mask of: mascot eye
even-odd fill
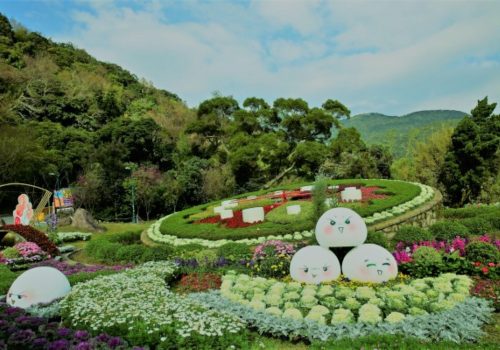
[[[381,264],[384,266],[390,266],[390,263],[386,262],[386,263]]]
[[[334,226],[336,224],[335,220],[331,219],[333,220],[330,220],[330,225]]]
[[[306,273],[308,273],[309,269],[306,267],[302,270]]]
[[[17,297],[19,300],[23,297],[21,295],[17,295]]]
[[[350,224],[350,222],[351,222],[349,218],[345,220],[345,224]]]
[[[365,266],[368,267],[374,267],[377,265],[374,263],[369,263]]]
[[[323,269],[324,273],[325,272],[328,270],[328,266],[324,266]]]

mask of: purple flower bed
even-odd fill
[[[93,338],[87,331],[81,330],[75,330],[62,327],[56,322],[50,322],[45,318],[30,316],[22,309],[8,306],[5,302],[0,302],[0,349],[18,350],[29,350],[33,349],[48,350],[81,350],[104,349],[130,349],[139,350],[144,348],[138,347],[132,347],[125,341],[119,337],[114,337],[103,333]]]
[[[458,251],[460,256],[465,256],[465,249],[470,240],[457,236],[451,242],[443,241],[423,241],[410,244],[406,244],[403,242],[399,242],[396,246],[396,250],[392,253],[398,264],[411,262],[413,253],[420,247],[424,246],[431,247],[444,254],[451,254]],[[500,250],[500,240],[494,240],[487,235],[483,235],[475,240],[494,244]]]
[[[50,260],[43,261],[36,264],[32,265],[32,267],[46,266],[53,267],[57,269],[66,275],[71,275],[84,272],[89,273],[100,271],[120,271],[134,266],[132,264],[111,266],[101,265],[86,265],[78,263],[73,265],[71,265],[66,262],[57,261],[52,259]]]

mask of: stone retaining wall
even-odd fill
[[[430,201],[419,207],[395,218],[371,225],[367,226],[370,231],[383,231],[389,238],[393,236],[400,227],[404,225],[410,225],[422,227],[428,227],[436,222],[441,214],[442,204],[442,195],[438,190],[434,189],[435,193],[434,198]]]

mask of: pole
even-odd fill
[[[132,186],[132,223],[136,223],[135,207],[135,183],[133,183]]]

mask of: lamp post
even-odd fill
[[[131,188],[132,204],[132,223],[137,223],[135,211],[135,183],[132,178],[131,184]],[[132,170],[131,167],[128,166],[124,168],[131,171]]]

